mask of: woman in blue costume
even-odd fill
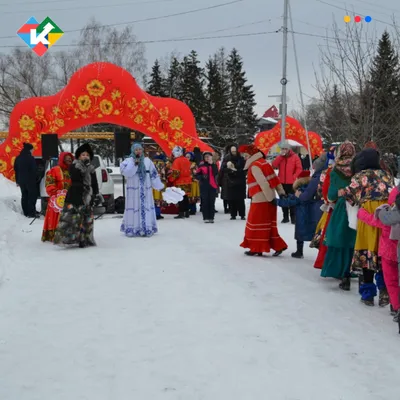
[[[127,180],[125,211],[121,227],[121,231],[128,237],[138,237],[151,236],[158,231],[156,220],[156,216],[153,193],[153,189],[161,191],[164,188],[154,164],[149,158],[144,156],[144,149],[139,143],[135,143],[132,147],[132,152],[129,158],[123,161],[120,167],[121,173]]]

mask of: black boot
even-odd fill
[[[280,251],[276,251],[272,256],[274,257],[277,257],[281,255],[283,252],[287,250],[288,249],[284,249]]]
[[[181,212],[175,217],[173,218],[175,219],[185,219],[185,214],[182,212]]]
[[[157,215],[156,218],[157,220],[161,220],[165,218],[161,215]]]
[[[184,215],[185,215],[185,218],[190,218],[190,211],[186,211]]]
[[[304,242],[297,241],[297,250],[296,252],[291,254],[292,259],[293,258],[302,259],[304,258],[303,254]]]
[[[246,250],[245,255],[250,256],[262,256],[262,253],[258,253],[249,251],[247,251]]]
[[[351,285],[351,281],[350,277],[345,277],[341,279],[343,280],[342,281],[339,285],[339,288],[345,291],[350,291]]]

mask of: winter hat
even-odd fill
[[[183,156],[183,151],[182,147],[178,146],[175,146],[172,151],[173,156],[176,158]]]
[[[85,143],[77,149],[75,153],[75,158],[78,159],[82,153],[86,152],[89,154],[91,162],[93,160],[94,156],[94,155],[93,151],[91,147],[88,143]]]
[[[160,153],[156,154],[153,158],[153,160],[157,160],[166,161],[166,157],[164,153]]]
[[[303,171],[299,174],[298,178],[306,178],[310,177],[311,174],[310,171]]]
[[[352,165],[352,169],[353,175],[367,169],[379,170],[381,168],[380,163],[380,157],[378,151],[372,148],[367,148],[362,151],[354,157]]]
[[[325,167],[328,160],[328,157],[327,153],[322,153],[319,158],[316,159],[313,164],[313,169],[318,172],[323,170]]]
[[[190,158],[190,161],[194,161],[195,157],[194,153],[192,152],[188,152],[184,155],[186,156],[188,155],[190,156],[189,160]]]
[[[203,160],[205,160],[205,158],[208,154],[209,155],[212,157],[212,153],[208,151],[207,151],[203,153]]]
[[[23,145],[23,149],[25,150],[29,150],[29,151],[33,149],[34,149],[33,145],[29,143],[24,143]]]

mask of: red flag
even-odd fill
[[[263,116],[263,118],[279,118],[279,111],[275,105],[274,105],[267,110],[266,110]]]

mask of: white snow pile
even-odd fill
[[[6,274],[6,268],[12,264],[12,259],[9,247],[10,238],[15,228],[19,224],[22,217],[21,213],[22,209],[20,203],[20,195],[19,190],[15,184],[0,174],[0,255],[1,253],[0,262],[0,286],[3,282]]]
[[[10,181],[1,174],[0,175],[0,211],[1,213],[4,207],[17,213],[21,213],[22,211],[20,203],[20,191],[14,182]]]

